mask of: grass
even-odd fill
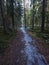
[[[0,32],[0,52],[1,54],[4,50],[4,49],[8,47],[9,43],[13,37],[14,37],[16,33],[5,34],[2,32]]]

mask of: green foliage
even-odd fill
[[[45,16],[49,16],[49,12],[46,12]]]

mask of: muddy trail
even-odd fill
[[[27,33],[24,28],[21,28],[22,31],[24,35],[24,38],[21,40],[25,41],[25,46],[24,50],[23,50],[26,56],[27,60],[27,65],[47,65],[47,63],[43,55],[42,55],[37,51],[39,51],[37,47],[36,46],[36,42],[34,38],[32,39],[30,35],[28,34]]]
[[[12,42],[9,46],[4,53],[4,54],[1,55],[0,53],[0,65],[45,65],[49,65],[49,64],[47,64],[46,60],[44,56],[40,54],[38,48],[36,46],[36,42],[34,38],[30,38],[32,37],[26,32],[24,27],[21,27],[17,36]]]

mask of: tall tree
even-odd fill
[[[32,10],[32,15],[31,19],[32,25],[32,31],[34,28],[34,6],[35,0],[31,0],[31,5],[33,5]]]
[[[3,13],[4,9],[3,11],[4,0],[0,0],[0,6],[1,14],[3,25],[3,32],[6,32],[5,21],[4,11]]]
[[[12,25],[14,29],[14,0],[11,0],[10,4],[11,2],[11,11],[12,21]]]
[[[41,28],[41,32],[44,32],[44,28],[45,18],[45,0],[43,0],[42,5],[42,21]]]
[[[24,1],[24,17],[25,29],[26,27],[26,18],[25,7],[25,0]]]

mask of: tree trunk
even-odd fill
[[[25,7],[25,0],[24,1],[24,17],[25,29],[26,27],[26,18]]]
[[[12,25],[14,29],[14,5],[13,4],[14,0],[11,0],[11,8],[12,14],[11,12],[12,18]]]
[[[32,31],[34,28],[34,12],[32,15]]]
[[[34,28],[34,11],[32,14],[32,31]],[[34,0],[33,1],[33,11],[34,9]]]
[[[3,25],[3,32],[6,32],[5,27],[5,22],[3,10],[3,5],[2,0],[0,0],[0,4],[1,14]]]
[[[44,28],[45,18],[45,0],[43,0],[42,7],[42,21],[41,28],[41,32],[44,32]]]

